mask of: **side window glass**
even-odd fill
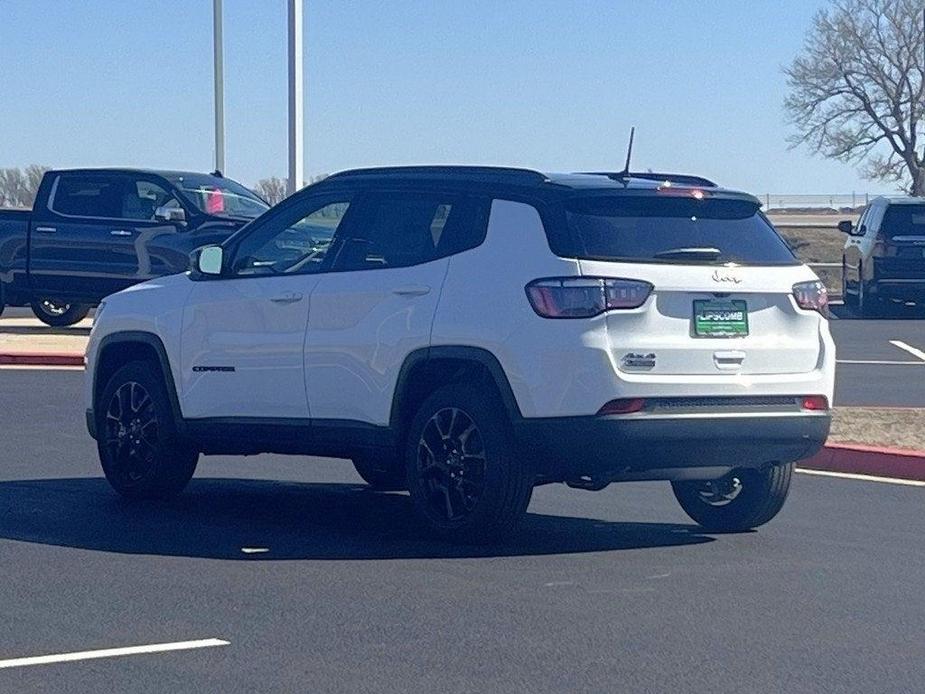
[[[155,220],[154,214],[156,209],[161,206],[172,207],[180,207],[179,203],[174,196],[159,184],[146,180],[127,180],[123,190],[121,200],[121,217],[128,220]]]
[[[865,221],[866,229],[865,236],[872,239],[876,237],[881,225],[885,210],[883,206],[870,207],[869,212],[865,214]]]
[[[56,181],[50,206],[53,211],[64,215],[86,217],[120,218],[122,205],[122,181],[117,177],[97,175],[61,174]]]
[[[316,206],[307,213],[303,206],[287,211],[268,221],[243,240],[238,247],[232,265],[232,272],[238,276],[289,274],[308,274],[320,271],[335,234],[350,207],[350,200],[339,200]]]
[[[335,269],[345,271],[406,267],[428,262],[479,244],[482,239],[474,239],[472,233],[476,202],[451,195],[402,193],[390,195],[383,194],[372,197],[360,222],[354,225],[338,253]]]

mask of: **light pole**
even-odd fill
[[[222,0],[213,0],[213,33],[214,55],[214,118],[215,152],[215,169],[223,172],[225,168],[224,135],[224,99],[223,66]]]
[[[302,187],[304,167],[303,132],[303,67],[302,63],[303,17],[302,0],[288,0],[288,31],[289,119],[289,166],[287,192],[290,196]]]

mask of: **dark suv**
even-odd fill
[[[869,204],[856,226],[849,221],[840,222],[838,228],[849,235],[843,253],[843,295],[846,304],[855,308],[861,315],[876,315],[890,300],[925,301],[925,198],[909,197],[879,197]]]

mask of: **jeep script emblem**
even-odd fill
[[[721,274],[719,270],[715,270],[712,276],[713,281],[720,283],[730,283],[739,284],[742,280],[737,276],[732,274],[726,273],[722,273]]]

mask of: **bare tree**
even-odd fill
[[[32,207],[40,185],[45,173],[51,169],[47,166],[33,164],[26,167],[24,174],[26,180],[27,194],[27,206]]]
[[[0,206],[5,207],[20,207],[25,187],[25,182],[21,170],[17,168],[5,168],[0,170]]]
[[[785,101],[785,108],[797,132],[790,140],[793,147],[804,143],[815,152],[831,158],[861,165],[862,174],[869,179],[901,183],[914,195],[925,195],[925,152],[916,151],[923,132],[923,112],[925,108],[925,42],[922,23],[925,4],[922,0],[835,0],[830,7],[817,13],[800,54],[785,71],[790,92]]]
[[[287,188],[286,181],[280,178],[274,176],[269,178],[265,178],[258,181],[254,188],[257,193],[273,206],[287,197]]]
[[[44,174],[50,168],[42,165],[30,165],[24,170],[17,168],[10,168],[0,169],[0,206],[30,208],[33,204],[40,183]]]

